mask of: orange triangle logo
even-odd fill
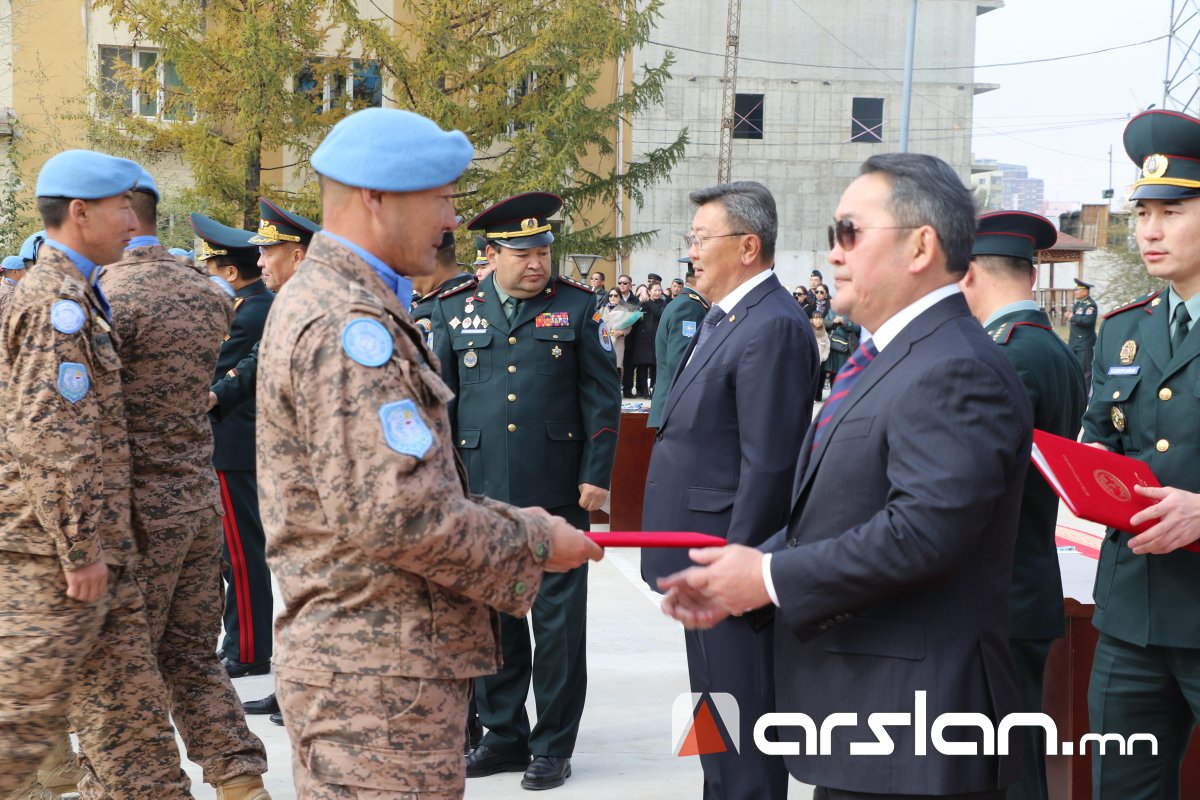
[[[691,725],[681,744],[677,755],[683,757],[726,752],[727,748],[707,700],[701,700],[694,713]]]

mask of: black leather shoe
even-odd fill
[[[480,744],[466,758],[466,777],[471,778],[487,776],[502,772],[524,772],[530,764],[528,756],[495,751],[486,745]]]
[[[248,676],[269,674],[271,667],[270,660],[250,663],[235,662],[223,657],[220,661],[231,679],[235,679]]]
[[[280,708],[276,699],[276,695],[273,693],[259,700],[247,701],[243,703],[243,709],[246,714],[275,714],[280,713]]]
[[[544,790],[562,786],[567,778],[571,776],[570,759],[565,757],[539,756],[534,756],[525,772],[521,782],[522,787],[529,790]]]
[[[270,722],[283,727],[284,723],[283,718],[281,713],[272,713],[269,718]]]

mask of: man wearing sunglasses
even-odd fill
[[[818,787],[814,797],[828,800],[869,797],[953,797],[1000,800],[1021,766],[1009,755],[946,755],[925,723],[946,712],[979,714],[992,726],[1020,707],[1008,645],[1009,589],[1018,509],[1030,452],[1033,414],[1016,370],[974,319],[956,283],[967,270],[976,223],[971,195],[950,165],[930,155],[892,154],[869,158],[839,201],[830,235],[836,287],[834,311],[851,316],[863,326],[863,341],[833,383],[832,392],[802,447],[788,522],[759,549],[736,544],[690,553],[700,565],[660,582],[669,592],[663,610],[697,629],[764,608],[776,610],[776,712],[807,714],[823,731],[818,743],[797,727],[771,727],[793,777]],[[958,727],[953,738],[985,753],[981,732]],[[876,733],[880,712],[892,716],[887,741]],[[857,755],[851,743],[879,743],[878,754]]]
[[[811,418],[814,389],[819,369],[818,349],[810,321],[773,272],[778,220],[774,198],[763,184],[738,181],[694,192],[689,197],[697,207],[687,239],[698,291],[712,303],[700,322],[688,326],[694,334],[683,353],[662,407],[648,471],[642,529],[699,531],[754,547],[785,523],[797,455]],[[754,721],[775,707],[772,671],[773,609],[767,609],[684,635],[692,692],[730,692],[739,703],[742,742],[752,742]],[[748,746],[741,751],[701,756],[705,797],[724,800],[785,800],[788,776],[781,759]],[[641,571],[648,584],[688,566],[687,553],[677,550],[643,550]],[[681,299],[674,302],[696,306],[700,303]]]

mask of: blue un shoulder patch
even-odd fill
[[[58,392],[73,405],[86,396],[90,383],[86,367],[82,364],[74,362],[63,362],[59,368],[57,383]]]
[[[75,334],[81,330],[86,320],[86,313],[80,304],[74,300],[64,299],[55,302],[51,308],[51,321],[54,328],[58,331],[65,334]]]
[[[422,460],[433,443],[433,435],[422,419],[415,403],[410,400],[402,400],[385,404],[380,408],[379,413],[386,443],[395,451]]]
[[[355,362],[368,367],[377,367],[386,363],[392,356],[394,343],[391,335],[383,324],[375,319],[365,317],[352,320],[342,330],[341,341],[344,351]]]

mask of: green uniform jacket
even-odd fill
[[[1107,315],[1099,335],[1093,366],[1091,402],[1084,417],[1084,442],[1100,442],[1115,451],[1147,463],[1162,485],[1200,493],[1200,336],[1194,328],[1172,357],[1169,344],[1168,301],[1155,292]],[[1096,608],[1093,623],[1102,632],[1132,644],[1200,648],[1200,553],[1182,550],[1163,555],[1135,555],[1128,547],[1130,534],[1109,529],[1102,547],[1094,593]]]
[[[1096,302],[1090,296],[1074,303],[1070,323],[1069,345],[1076,350],[1083,350],[1093,347],[1097,338],[1098,307]]]
[[[1052,329],[1049,317],[1043,311],[1021,310],[1001,316],[988,329],[988,333],[1000,345],[1016,369],[1028,393],[1034,411],[1034,427],[1070,439],[1076,438],[1087,402],[1082,371],[1079,361]],[[1026,476],[1019,516],[1014,556],[1010,609],[1010,639],[1052,639],[1062,635],[1064,628],[1062,588],[1055,537],[1059,499],[1051,487],[1036,469],[1030,469]]]
[[[861,334],[861,327],[846,315],[829,310],[824,317],[826,330],[831,338],[835,337],[853,344],[853,339]],[[840,352],[834,349],[831,345],[829,358],[823,367],[835,376],[849,359],[850,351]],[[845,325],[835,324],[831,321],[839,315],[846,321]]]
[[[592,291],[560,277],[552,279],[541,294],[524,302],[510,327],[497,296],[493,275],[476,284],[468,284],[438,296],[430,319],[432,347],[440,362],[443,379],[458,396],[450,411],[459,454],[467,470],[472,492],[519,506],[539,505],[548,508],[578,504],[580,482],[609,488],[620,419],[620,385],[608,336],[599,323]]]
[[[430,336],[431,328],[430,318],[433,312],[436,300],[440,295],[470,284],[473,288],[477,283],[475,276],[471,274],[463,272],[445,281],[432,291],[424,296],[414,299],[411,311],[411,315],[415,323],[425,336],[427,342],[432,350],[432,341]]]
[[[710,307],[710,303],[701,294],[691,287],[684,287],[679,295],[666,306],[661,318],[655,341],[656,365],[656,384],[646,425],[655,428],[659,426],[669,390],[675,374],[685,352],[692,339],[698,332],[700,324]]]

